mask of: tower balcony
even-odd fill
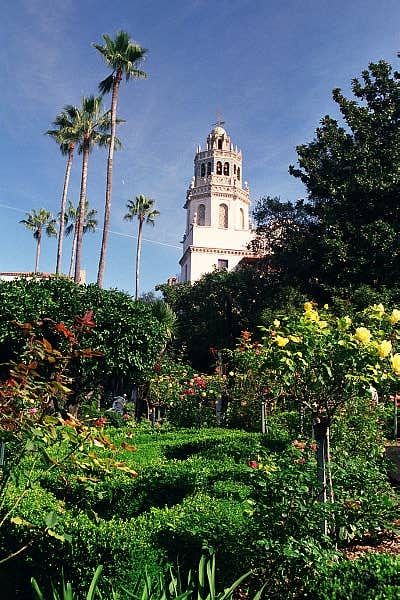
[[[253,236],[251,229],[219,228],[212,226],[204,226],[192,224],[189,230],[185,235],[183,241],[183,253],[191,246],[210,247],[224,249],[241,249],[246,250]]]
[[[249,187],[243,187],[243,182],[233,175],[218,175],[213,173],[213,174],[202,177],[198,176],[195,179],[193,187],[188,189],[192,192],[199,192],[201,187],[201,192],[211,191],[211,186],[216,185],[221,186],[227,186],[239,189],[245,193],[249,194]]]

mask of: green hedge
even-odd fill
[[[127,440],[139,446],[137,453],[120,447],[116,455],[140,473],[133,479],[118,472],[105,478],[90,489],[72,472],[48,475],[24,497],[15,513],[33,525],[7,522],[0,532],[0,545],[3,553],[16,551],[21,543],[34,542],[27,555],[10,568],[17,578],[28,580],[32,573],[41,581],[48,580],[49,572],[58,580],[63,568],[66,578],[85,586],[88,576],[100,562],[105,565],[103,585],[121,588],[131,585],[146,563],[149,572],[154,574],[177,559],[184,570],[196,565],[203,545],[217,550],[221,581],[229,582],[251,567],[257,568],[260,578],[268,581],[270,598],[297,597],[308,581],[314,580],[318,571],[329,567],[336,556],[333,538],[329,543],[319,534],[323,508],[317,501],[315,454],[309,444],[304,451],[289,443],[288,433],[280,427],[267,436],[222,430],[147,430],[141,427],[136,430],[109,429],[110,438],[119,445]],[[335,521],[340,544],[353,536],[381,530],[384,525],[396,516],[396,500],[386,480],[385,465],[377,456],[370,462],[364,455],[354,456],[336,451],[332,460],[337,502],[326,507],[331,525]],[[56,535],[70,534],[71,545],[45,533],[44,522],[49,510],[57,514]],[[267,469],[250,469],[247,464],[249,459],[262,462]],[[0,573],[12,579],[8,565]],[[280,449],[275,452],[270,451],[272,442]]]
[[[91,518],[81,511],[66,510],[64,502],[54,500],[48,492],[36,487],[21,503],[17,511],[28,523],[16,524],[9,521],[1,530],[1,547],[4,553],[15,551],[19,544],[34,540],[27,561],[18,563],[19,577],[27,583],[32,572],[39,581],[45,581],[50,572],[55,579],[60,579],[62,570],[70,580],[84,585],[90,572],[100,563],[105,565],[104,583],[112,583],[118,590],[133,583],[146,564],[149,573],[156,573],[169,562],[179,562],[184,569],[190,569],[199,558],[203,544],[218,551],[220,568],[225,582],[236,573],[243,570],[242,560],[250,544],[246,539],[246,515],[242,501],[222,499],[200,493],[171,508],[155,509],[137,518],[124,520],[116,518],[106,521],[93,514]],[[60,520],[55,527],[57,535],[68,533],[71,537],[71,544],[59,540],[43,531],[45,516],[51,508]],[[0,578],[10,573],[9,567],[0,571]],[[238,553],[242,543],[243,551]]]
[[[309,583],[306,591],[307,597],[317,600],[398,600],[400,596],[400,556],[394,556],[383,554],[369,553],[355,560],[342,560],[338,563],[328,564],[321,569],[315,580]]]
[[[0,363],[7,362],[21,351],[24,341],[22,332],[11,323],[15,320],[22,322],[31,322],[46,317],[69,324],[73,323],[75,316],[82,315],[89,310],[93,310],[96,326],[91,333],[86,336],[88,345],[104,352],[104,358],[97,361],[86,375],[91,378],[92,384],[96,381],[109,385],[123,382],[126,388],[143,380],[153,368],[168,338],[167,324],[162,321],[151,303],[137,302],[126,293],[115,290],[102,290],[96,285],[78,285],[63,277],[58,277],[45,280],[33,279],[29,281],[21,279],[10,282],[0,281]]]

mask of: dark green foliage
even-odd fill
[[[311,442],[293,443],[297,419],[292,412],[270,418],[268,435],[219,429],[185,430],[174,431],[168,428],[109,429],[109,435],[118,447],[118,457],[140,473],[135,479],[116,472],[92,485],[67,469],[60,475],[49,475],[22,500],[16,514],[24,517],[32,526],[7,522],[1,531],[0,544],[4,552],[14,550],[21,541],[35,540],[28,554],[0,575],[12,579],[12,572],[28,585],[33,573],[41,587],[51,569],[54,580],[60,580],[62,568],[65,576],[78,590],[87,588],[88,577],[100,562],[105,565],[100,587],[107,593],[112,586],[118,591],[133,588],[146,563],[150,576],[154,577],[171,562],[179,561],[183,575],[196,564],[205,546],[217,550],[217,580],[225,585],[250,568],[256,569],[257,575],[248,585],[255,591],[266,581],[266,598],[300,598],[338,557],[333,544],[345,545],[348,539],[362,537],[365,532],[377,533],[396,516],[395,499],[386,480],[385,465],[375,447],[379,445],[379,420],[373,423],[373,411],[361,403],[340,416],[336,427],[332,432],[335,502],[324,507],[317,501],[319,490],[316,479],[315,453]],[[56,533],[71,535],[71,544],[44,534],[42,527],[45,515],[50,511],[57,515]],[[357,452],[355,424],[362,413],[365,418],[363,432],[366,447]],[[332,533],[328,539],[323,536],[320,529],[322,513],[327,514]],[[126,440],[138,446],[137,452],[121,446]]]
[[[398,600],[400,596],[400,557],[382,554],[375,554],[371,553],[355,560],[342,560],[338,562],[331,561],[321,565],[315,577],[308,584],[303,597],[312,598],[316,600]]]
[[[180,569],[171,569],[166,573],[161,571],[158,577],[154,577],[148,574],[146,570],[139,575],[136,582],[128,589],[124,589],[125,597],[140,600],[232,600],[235,590],[248,578],[249,573],[244,574],[228,587],[219,592],[216,580],[216,564],[215,555],[203,552],[196,572],[189,571],[186,581],[182,578]],[[54,588],[48,598],[52,597],[55,600],[77,600],[78,596],[74,593],[74,589],[70,582],[65,583],[63,578],[61,594]],[[103,569],[101,564],[96,570],[86,596],[86,600],[91,600],[97,595],[99,579]],[[34,578],[31,579],[32,584],[37,600],[44,600],[45,596]],[[262,589],[254,595],[254,600],[260,600]],[[113,593],[113,598],[120,596]]]
[[[156,288],[161,291],[167,304],[172,307],[177,317],[174,348],[176,354],[181,355],[183,351],[195,369],[209,370],[216,360],[215,350],[234,347],[242,331],[248,330],[254,332],[254,340],[258,337],[258,326],[262,323],[271,320],[271,316],[279,312],[289,313],[300,307],[308,298],[300,291],[274,272],[269,272],[262,261],[257,266],[245,265],[229,272],[223,270],[209,273],[193,284],[185,283],[172,286],[162,284]],[[242,426],[234,422],[233,427]]]
[[[57,475],[53,473],[41,481],[48,491],[38,486],[22,501],[17,513],[23,515],[34,527],[8,523],[1,531],[0,545],[4,552],[14,550],[20,540],[29,540],[34,532],[35,541],[29,554],[29,560],[16,563],[16,571],[26,583],[32,574],[41,582],[50,568],[58,579],[62,569],[69,580],[86,582],[88,573],[102,560],[105,565],[103,581],[105,586],[112,580],[114,587],[129,586],[134,582],[146,562],[150,574],[155,573],[170,560],[178,559],[185,569],[192,567],[198,560],[203,544],[222,549],[219,563],[221,570],[220,579],[227,583],[232,575],[243,572],[243,566],[236,554],[238,546],[233,540],[239,537],[247,548],[245,507],[238,485],[248,479],[247,457],[257,442],[256,436],[234,431],[212,430],[171,432],[154,430],[149,433],[139,431],[135,442],[139,448],[138,452],[121,449],[117,456],[139,470],[139,476],[135,479],[116,473],[93,485],[69,471]],[[70,533],[72,544],[64,543],[37,530],[50,510],[58,515],[57,533]],[[171,450],[175,439],[178,445],[186,445],[193,439],[195,452],[185,460],[167,459],[165,455]],[[116,444],[125,439],[123,430],[109,430]],[[223,482],[232,488],[230,493],[221,493],[214,485]],[[212,440],[218,453],[212,458]],[[183,556],[181,542],[187,550]],[[224,456],[231,451],[232,459]],[[138,464],[148,465],[138,469]]]
[[[186,349],[188,357],[195,368],[205,369],[216,360],[210,352],[210,348],[233,347],[242,330],[253,329],[259,324],[261,310],[265,306],[269,285],[266,277],[253,268],[243,268],[233,272],[217,271],[205,275],[202,279],[192,285],[186,283],[173,286],[162,285],[158,287],[162,292],[166,301],[170,305],[177,315],[177,332],[176,347],[180,349]]]
[[[387,62],[381,61],[369,65],[360,78],[352,81],[353,99],[347,99],[339,89],[333,90],[333,98],[341,114],[343,124],[328,116],[323,117],[312,142],[297,147],[298,165],[290,167],[290,173],[301,180],[307,188],[308,198],[295,203],[281,202],[276,198],[267,198],[260,202],[255,211],[257,223],[271,240],[273,252],[271,263],[284,279],[317,299],[338,295],[337,290],[346,298],[351,298],[354,290],[364,284],[374,289],[397,286],[400,274],[399,268],[400,162],[400,84],[398,76]]]
[[[114,290],[103,290],[94,285],[77,285],[64,278],[55,278],[47,280],[18,280],[11,282],[0,282],[0,362],[6,362],[20,352],[25,340],[21,332],[11,321],[29,322],[46,317],[59,322],[72,323],[76,315],[83,315],[86,311],[93,310],[96,325],[91,334],[86,336],[88,346],[105,354],[93,365],[82,364],[81,374],[86,384],[91,390],[99,382],[110,388],[119,386],[128,389],[135,383],[140,383],[152,369],[169,336],[163,323],[159,321],[153,313],[151,304],[136,302],[127,294]]]

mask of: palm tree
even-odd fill
[[[69,277],[73,276],[72,275],[76,249],[77,226],[78,218],[78,207],[75,207],[69,199],[64,215],[65,231],[65,235],[68,236],[73,233],[73,237],[70,262],[69,271]],[[97,213],[97,209],[89,209],[89,204],[87,200],[85,202],[85,212],[83,234],[90,232],[95,232],[98,224],[98,221],[96,217]],[[61,214],[59,214],[59,219],[61,219]]]
[[[108,240],[111,205],[112,187],[113,159],[116,135],[118,96],[121,81],[124,75],[127,81],[132,78],[146,78],[147,74],[138,68],[141,64],[147,51],[132,40],[127,32],[119,31],[112,40],[108,35],[103,35],[104,45],[92,44],[101,53],[107,65],[113,71],[99,85],[99,90],[102,95],[112,92],[111,105],[111,137],[108,156],[106,189],[103,232],[97,279],[98,286],[102,287],[103,283]]]
[[[64,233],[64,216],[68,190],[75,146],[77,141],[76,122],[76,108],[72,106],[68,106],[60,113],[56,117],[53,124],[57,129],[49,130],[45,133],[52,137],[59,146],[62,155],[67,156],[66,170],[65,172],[63,189],[60,208],[60,223],[58,235],[56,270],[56,274],[60,274],[62,267],[62,252]]]
[[[26,219],[21,220],[20,223],[24,224],[27,228],[33,232],[33,236],[37,244],[36,248],[35,269],[35,273],[37,273],[39,268],[39,263],[43,229],[48,237],[57,237],[56,221],[51,213],[45,209],[42,208],[37,211],[33,208],[30,213],[26,213]]]
[[[80,278],[82,247],[83,232],[85,217],[85,206],[87,187],[88,164],[89,156],[94,146],[106,146],[110,144],[111,137],[109,133],[111,126],[111,116],[110,111],[103,112],[101,97],[89,96],[91,97],[83,97],[81,107],[76,108],[76,129],[79,142],[79,153],[82,154],[82,168],[77,230],[74,281],[79,284]],[[115,138],[114,143],[116,147],[120,146],[119,138]]]
[[[154,209],[154,200],[142,195],[135,197],[135,201],[129,200],[126,206],[129,210],[123,219],[131,221],[136,217],[138,221],[138,235],[137,240],[136,263],[135,288],[135,299],[138,300],[139,288],[140,258],[141,258],[142,232],[143,224],[146,223],[154,225],[155,218],[160,214],[159,211]]]

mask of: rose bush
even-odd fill
[[[180,363],[165,360],[162,364],[158,363],[153,376],[150,380],[149,391],[149,403],[153,406],[162,406],[165,410],[168,421],[173,425],[185,427],[199,427],[217,425],[216,404],[221,395],[222,381],[218,375],[208,375],[195,373],[191,367]]]

